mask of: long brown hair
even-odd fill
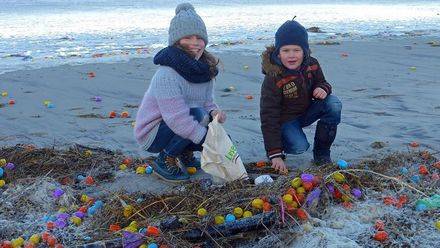
[[[205,49],[202,55],[199,60],[203,61],[204,63],[208,64],[210,73],[211,79],[214,79],[218,73],[219,70],[218,67],[220,60],[213,55]],[[193,54],[184,47],[177,43],[174,46],[182,50],[192,57],[194,57],[194,54]]]

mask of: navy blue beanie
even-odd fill
[[[309,56],[310,52],[309,47],[307,30],[298,22],[293,20],[288,20],[284,24],[280,26],[275,35],[275,50],[272,55],[272,58],[278,63],[278,55],[281,47],[287,45],[296,45],[300,46],[303,50],[305,59]]]

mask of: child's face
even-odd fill
[[[199,59],[203,53],[206,45],[204,41],[201,37],[194,35],[190,35],[192,36],[187,36],[183,38],[178,41],[179,45],[183,47],[186,50],[195,56],[196,59]]]
[[[285,67],[292,70],[299,68],[303,61],[304,55],[304,53],[301,47],[297,45],[285,45],[280,48],[280,51],[278,56]]]

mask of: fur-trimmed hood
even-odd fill
[[[272,77],[278,77],[282,75],[285,69],[281,66],[272,61],[271,56],[272,54],[275,50],[276,49],[274,45],[270,46],[268,46],[261,56],[262,60],[262,71],[263,73]]]

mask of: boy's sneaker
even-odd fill
[[[161,178],[166,181],[175,182],[179,182],[188,181],[189,177],[186,173],[182,172],[182,171],[178,165],[176,157],[172,157],[167,155],[163,152],[162,151],[154,161],[153,160],[152,166],[157,175]]]
[[[181,165],[187,168],[190,167],[195,167],[196,169],[200,169],[201,167],[201,165],[200,160],[195,157],[193,152],[191,151],[184,151],[182,154],[177,157]]]

